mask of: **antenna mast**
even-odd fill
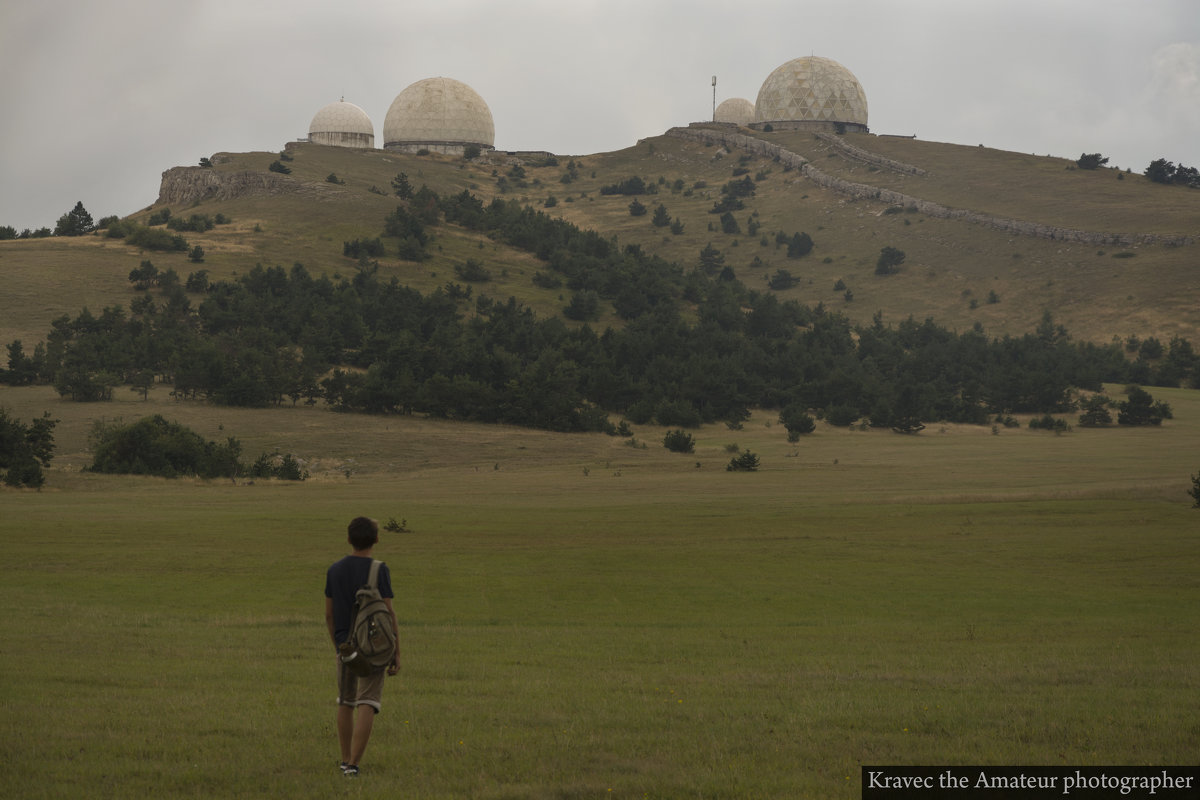
[[[714,75],[712,76],[713,98],[713,112],[712,121],[716,122],[715,121],[716,95],[717,77],[718,76]]]

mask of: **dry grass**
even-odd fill
[[[262,263],[267,266],[303,263],[313,274],[348,275],[357,267],[341,255],[342,241],[379,235],[384,218],[395,206],[390,180],[399,173],[444,195],[468,189],[486,202],[500,195],[539,208],[552,194],[559,202],[546,212],[661,255],[689,270],[706,244],[717,246],[743,283],[762,291],[776,270],[787,269],[802,280],[782,296],[831,308],[865,323],[878,311],[892,324],[910,316],[962,330],[977,324],[993,336],[1029,332],[1047,310],[1077,338],[1100,342],[1131,335],[1200,339],[1200,285],[1194,277],[1196,247],[1139,246],[1132,258],[1114,258],[1115,249],[1012,236],[965,223],[885,212],[883,204],[849,201],[764,158],[742,162],[742,154],[659,136],[624,150],[576,158],[578,181],[564,185],[568,158],[553,166],[526,165],[525,185],[499,195],[496,181],[512,168],[503,153],[470,165],[456,158],[302,145],[295,148],[291,175],[306,191],[297,195],[259,196],[172,210],[177,214],[224,212],[234,224],[185,237],[207,251],[204,265],[193,265],[181,254],[147,254],[98,238],[0,243],[0,259],[12,297],[0,319],[2,341],[21,338],[28,348],[43,337],[52,317],[132,300],[125,276],[145,257],[184,276],[200,267],[215,279],[226,279]],[[1151,184],[1138,174],[1117,181],[1116,170],[1074,171],[1064,159],[886,137],[849,136],[859,147],[930,170],[924,177],[904,176],[847,160],[808,134],[769,134],[835,175],[953,206],[1048,224],[1109,232],[1199,234],[1200,193]],[[557,314],[569,299],[565,290],[539,290],[531,281],[540,264],[529,255],[443,225],[430,246],[431,259],[419,264],[383,258],[380,271],[424,292],[456,280],[454,265],[475,257],[493,273],[493,281],[473,286],[474,293],[521,300],[543,316]],[[762,227],[757,236],[723,234],[709,209],[737,166],[764,178],[737,219],[745,232],[752,218]],[[640,198],[651,210],[661,202],[686,228],[678,237],[628,213],[629,197],[599,195],[599,188],[635,175],[657,185],[660,193]],[[775,233],[809,232],[817,245],[810,257],[791,261],[774,241]],[[277,153],[218,154],[217,170],[264,169]],[[901,274],[882,279],[874,274],[875,260],[884,245],[903,249],[908,257]],[[852,291],[852,302],[834,287],[839,279]],[[325,182],[332,172],[345,184]],[[598,325],[617,324],[609,314]],[[986,302],[993,291],[1001,302]]]
[[[155,413],[188,426],[208,440],[239,439],[247,462],[264,452],[291,453],[304,462],[318,482],[340,485],[392,477],[430,492],[454,494],[466,487],[473,493],[520,496],[531,479],[571,503],[583,495],[617,493],[626,500],[652,504],[665,495],[696,492],[738,503],[761,497],[765,502],[795,492],[795,502],[819,496],[824,502],[954,503],[1158,497],[1171,502],[1184,502],[1200,433],[1200,401],[1191,391],[1154,389],[1153,395],[1174,407],[1176,418],[1156,429],[1075,429],[1063,435],[1023,427],[997,431],[981,426],[934,425],[917,436],[829,427],[790,445],[773,412],[757,412],[740,431],[713,424],[695,432],[695,454],[672,454],[662,446],[664,427],[637,427],[633,441],[599,434],[565,434],[410,417],[341,414],[322,408],[237,409],[170,400],[158,389],[144,403],[135,392],[119,393],[112,403],[82,404],[63,401],[48,387],[0,389],[0,401],[16,418],[29,420],[47,411],[61,421],[56,430],[57,453],[48,488],[52,491],[102,485],[78,471],[89,462],[87,436],[95,419],[130,421]],[[725,472],[732,444],[760,455],[761,471],[744,475]],[[1110,387],[1110,395],[1119,398],[1119,387]]]

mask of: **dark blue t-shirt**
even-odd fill
[[[348,555],[333,564],[327,571],[325,590],[325,596],[332,599],[333,615],[336,641],[339,645],[347,639],[352,618],[356,591],[367,583],[373,558]],[[394,598],[390,580],[390,573],[386,564],[381,564],[376,584],[382,598]]]

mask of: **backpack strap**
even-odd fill
[[[373,559],[370,569],[367,585],[372,589],[377,589],[378,573],[383,562],[377,559]]]

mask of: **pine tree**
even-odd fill
[[[95,226],[91,215],[84,207],[80,200],[71,211],[59,218],[55,231],[55,236],[79,236],[93,231]]]

